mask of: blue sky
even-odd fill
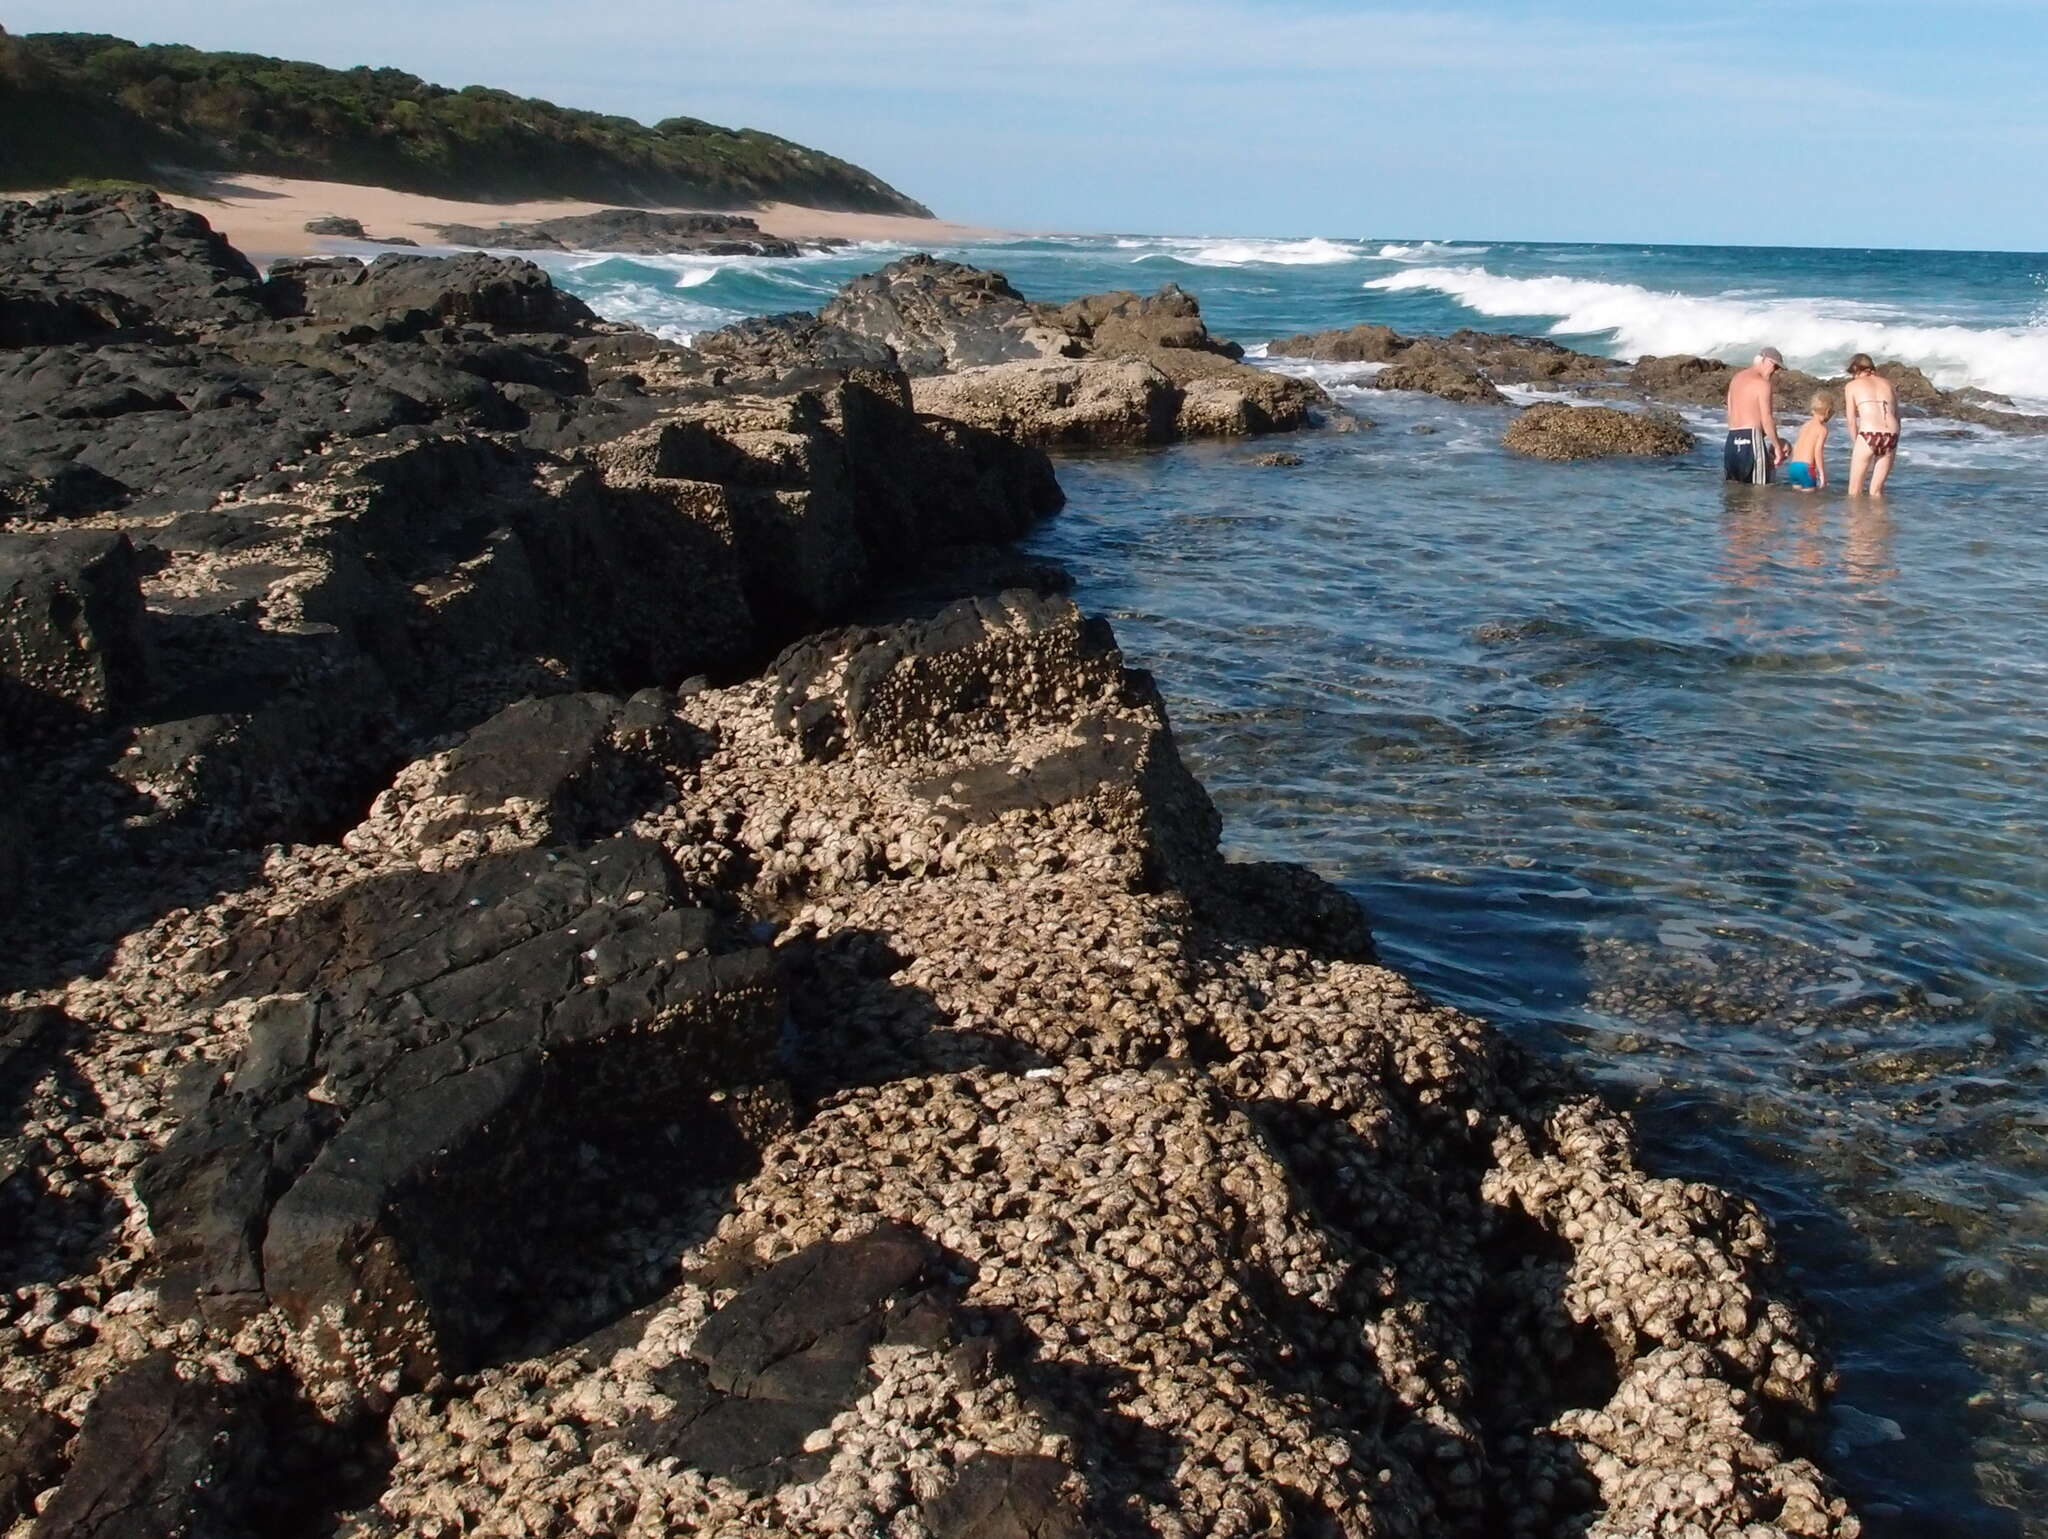
[[[1832,4],[1494,0],[1407,6],[1298,0],[616,0],[588,8],[538,0],[27,0],[0,13],[9,31],[68,29],[278,54],[336,65],[391,64],[449,85],[484,83],[649,120],[680,113],[778,132],[861,163],[949,217],[1022,229],[2047,249],[2048,0],[1859,0]]]

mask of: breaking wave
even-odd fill
[[[1492,248],[1482,245],[1463,246],[1426,240],[1413,243],[1387,243],[1382,245],[1375,255],[1382,260],[1409,262],[1432,261],[1483,255]]]
[[[1637,285],[1562,277],[1512,278],[1476,267],[1422,267],[1366,281],[1365,288],[1390,293],[1441,292],[1484,317],[1555,317],[1549,331],[1557,335],[1611,335],[1615,355],[1690,354],[1742,360],[1764,345],[1778,346],[1792,364],[1819,374],[1839,373],[1848,355],[1858,350],[1915,364],[1943,388],[1975,386],[2029,401],[2048,401],[2048,329],[1914,324],[1883,318],[1896,311],[1828,299],[1701,296],[1655,291]]]
[[[1296,240],[1262,239],[1166,239],[1155,243],[1166,249],[1150,252],[1133,260],[1144,261],[1162,257],[1196,266],[1230,268],[1261,265],[1282,266],[1318,266],[1360,261],[1364,253],[1357,245],[1316,238]]]

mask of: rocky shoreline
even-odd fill
[[[486,226],[460,223],[440,224],[434,230],[448,244],[500,251],[592,251],[661,255],[796,257],[808,251],[827,251],[851,244],[843,238],[824,238],[801,243],[765,233],[754,219],[740,215],[699,213],[678,214],[616,207],[588,214]]]
[[[1500,387],[1527,387],[1579,400],[1624,402],[1637,406],[1720,409],[1736,366],[1692,355],[1646,356],[1631,362],[1579,352],[1544,338],[1461,330],[1444,337],[1407,338],[1380,324],[1362,324],[1354,327],[1276,339],[1265,345],[1266,356],[1309,363],[1374,366],[1368,382],[1376,388],[1418,390],[1464,404],[1507,405]],[[1934,385],[1919,368],[1887,361],[1878,367],[1896,386],[1901,413],[1906,417],[1939,418],[2025,435],[2048,434],[2048,416],[2018,412],[2010,399],[1972,388],[1949,391]],[[1845,377],[1823,378],[1788,368],[1774,378],[1780,423],[1798,421],[1811,394],[1824,388],[1839,393]],[[1684,453],[1683,444],[1675,449],[1617,448],[1605,452]]]
[[[1378,965],[1357,905],[1301,868],[1230,863],[1150,679],[1006,542],[1060,502],[1044,446],[1267,431],[1337,415],[1316,387],[1239,364],[1178,291],[1034,307],[992,275],[918,259],[854,284],[821,315],[748,323],[685,349],[595,318],[525,262],[481,256],[251,267],[196,219],[142,195],[0,206],[0,728],[14,801],[1,816],[9,947],[0,1020],[0,1531],[25,1535],[1077,1535],[1842,1535],[1859,1524],[1809,1459],[1830,1376],[1775,1276],[1771,1236],[1750,1204],[1639,1170],[1626,1121],[1577,1084]]]

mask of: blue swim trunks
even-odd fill
[[[1786,479],[1790,485],[1807,489],[1817,489],[1811,464],[1803,461],[1792,461],[1784,467]]]

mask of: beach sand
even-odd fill
[[[202,214],[215,229],[258,263],[340,248],[336,239],[306,234],[304,223],[323,214],[357,219],[372,236],[404,236],[429,246],[440,243],[434,224],[459,223],[487,226],[587,213],[621,205],[569,200],[487,203],[438,198],[366,185],[237,174],[209,185],[202,191],[163,190],[167,200]],[[837,237],[855,241],[880,240],[937,245],[989,237],[999,232],[935,219],[841,212],[777,203],[755,209],[703,211],[741,213],[756,220],[766,233],[797,240]]]

